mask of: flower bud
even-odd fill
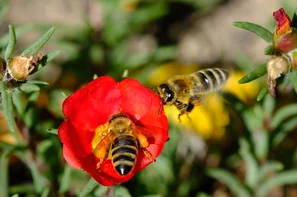
[[[42,58],[43,57],[41,53],[39,53],[29,56],[17,56],[10,59],[7,64],[7,71],[10,76],[7,78],[11,78],[16,81],[25,81],[28,76],[40,62]]]
[[[267,68],[268,78],[268,82],[267,80],[269,92],[271,96],[275,97],[275,91],[276,81],[280,76],[284,75],[290,71],[290,62],[288,57],[283,55],[275,55],[271,56],[267,63]]]
[[[291,28],[291,30],[279,36],[277,35],[276,31],[274,31],[273,38],[273,44],[274,48],[275,48],[282,52],[288,52],[294,50],[296,47],[297,49],[297,32],[296,28]]]

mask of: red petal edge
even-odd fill
[[[81,169],[82,168],[80,163],[79,161],[73,153],[64,145],[63,146],[63,156],[66,161],[67,161],[68,165],[72,167],[73,168],[77,169]]]

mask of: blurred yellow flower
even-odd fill
[[[7,122],[4,115],[3,111],[0,111],[0,128],[1,126],[0,135],[0,142],[4,142],[4,143],[13,145],[17,144],[17,142],[13,135],[13,134],[9,129]],[[22,138],[21,134],[18,132],[19,137]]]
[[[226,92],[229,92],[233,94],[238,97],[238,98],[244,102],[246,102],[249,100],[255,100],[256,97],[259,91],[259,84],[255,81],[250,82],[245,84],[239,84],[238,81],[240,79],[247,74],[244,74],[246,73],[240,71],[236,71],[236,72],[231,73],[228,80],[227,81],[222,90]]]

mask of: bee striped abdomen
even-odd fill
[[[212,69],[207,69],[196,72],[190,75],[193,77],[193,81],[195,81],[195,85],[199,92],[210,92],[215,91],[223,85],[228,78],[228,72],[224,70],[216,68]]]
[[[129,173],[133,168],[136,160],[137,152],[137,146],[136,141],[132,136],[128,135],[123,135],[125,136],[120,136],[116,138],[115,138],[114,142],[112,146],[112,160],[114,167],[119,174],[123,176]]]

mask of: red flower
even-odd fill
[[[67,119],[59,126],[59,135],[60,139],[63,144],[63,155],[68,164],[73,167],[85,170],[96,180],[101,184],[106,186],[124,182],[132,178],[139,171],[155,160],[161,152],[168,137],[168,122],[163,110],[163,106],[160,106],[161,101],[152,91],[144,87],[137,81],[133,79],[126,79],[118,83],[114,81],[111,77],[104,76],[96,79],[68,97],[63,104],[63,113]],[[110,149],[106,146],[107,158],[100,158],[96,152],[96,147],[104,139],[109,142],[108,138],[103,138],[109,132],[108,127],[110,117],[117,114],[125,114],[129,119],[133,127],[142,128],[147,132],[143,134],[147,137],[148,145],[140,149],[138,144],[138,149],[135,164],[131,171],[127,174],[121,175],[115,170],[111,158],[108,153]]]
[[[289,31],[290,31],[291,27],[291,20],[289,16],[287,14],[283,8],[280,8],[280,9],[274,12],[273,11],[273,16],[275,20],[277,23],[276,34],[279,36]]]
[[[282,7],[280,9],[274,12],[273,11],[273,16],[276,22],[277,22],[277,26],[273,34],[273,46],[281,52],[285,52],[285,53],[289,52],[293,50],[297,47],[297,32],[296,28],[292,27],[291,19],[290,18]]]

